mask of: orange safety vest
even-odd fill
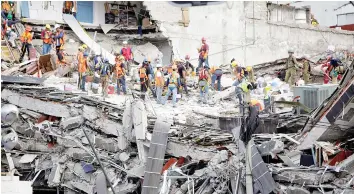
[[[164,81],[162,76],[162,72],[159,73],[161,73],[161,77],[158,77],[156,76],[157,72],[155,74],[155,85],[159,87],[163,87],[164,85]]]
[[[122,63],[116,63],[116,69],[115,67],[116,71],[117,78],[119,78],[125,75],[124,71],[122,67]]]
[[[47,44],[51,44],[52,40],[51,35],[53,34],[49,31],[45,30],[44,33],[43,42]]]
[[[141,67],[139,70],[139,77],[142,78],[146,78],[147,79],[148,78],[146,72],[146,68],[145,67]]]
[[[27,43],[31,44],[32,42],[32,33],[28,32],[29,31],[25,31],[20,38],[21,42],[26,43]]]
[[[86,59],[82,57],[83,58],[79,57],[82,59],[79,60],[79,64],[78,69],[79,73],[83,73],[86,72],[87,68],[87,60]]]

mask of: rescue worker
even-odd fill
[[[253,66],[246,66],[246,68],[247,76],[246,76],[248,80],[252,83],[255,83],[256,80],[255,79],[254,71],[252,67]]]
[[[18,61],[22,62],[26,51],[27,49],[28,57],[29,59],[30,57],[30,48],[32,48],[32,41],[33,37],[31,32],[32,28],[32,27],[27,25],[25,28],[25,33],[24,31],[20,38],[20,39],[22,43],[21,53],[20,60]]]
[[[168,90],[166,95],[162,103],[164,105],[168,99],[172,92],[172,97],[173,107],[176,107],[177,97],[177,90],[180,85],[180,81],[178,72],[177,71],[177,66],[175,65],[173,65],[172,70],[173,70],[171,74],[169,76],[167,80],[167,82]]]
[[[333,57],[330,61],[330,69],[329,67],[328,71],[332,79],[332,84],[336,84],[338,83],[339,67],[339,63],[341,63],[339,59]]]
[[[311,14],[311,24],[315,27],[317,27],[319,24],[317,20],[315,19],[313,14]]]
[[[243,78],[237,86],[237,97],[239,98],[239,102],[240,114],[243,114],[245,106],[250,105],[251,99],[250,93],[253,88],[253,85],[246,79],[248,78]]]
[[[128,42],[127,41],[123,41],[123,48],[122,48],[120,53],[124,56],[126,63],[127,76],[128,75],[129,75],[132,63],[134,59],[132,50],[130,46],[128,46]]]
[[[207,103],[207,99],[208,91],[209,87],[210,77],[208,70],[209,69],[205,66],[202,66],[199,72],[199,76],[198,83],[200,90],[200,98],[198,102],[203,102],[205,104]]]
[[[271,85],[268,85],[264,87],[263,90],[264,96],[263,100],[264,108],[266,112],[270,112],[271,110],[271,106],[270,108],[271,102]]]
[[[297,73],[297,69],[299,69],[298,63],[295,57],[293,56],[294,52],[292,49],[289,49],[288,51],[289,57],[287,58],[286,65],[286,69],[285,82],[289,84],[291,88],[295,83],[296,75]]]
[[[117,94],[120,95],[120,91],[122,87],[122,89],[124,94],[126,94],[126,83],[125,76],[126,72],[123,61],[124,61],[124,57],[122,56],[121,56],[116,64],[115,68],[115,72],[117,77]]]
[[[309,84],[310,82],[310,74],[311,68],[309,62],[309,58],[307,55],[303,57],[303,79],[305,83],[305,84]]]
[[[54,37],[53,38],[55,43],[56,53],[58,53],[61,47],[64,47],[65,39],[65,34],[63,30],[60,25],[56,24],[55,26],[56,32]]]
[[[212,66],[210,70],[211,75],[212,73],[211,81],[212,79],[211,83],[211,87],[213,91],[215,88],[215,83],[217,80],[217,91],[221,91],[221,78],[223,73],[221,68],[218,66]]]
[[[104,98],[108,96],[108,87],[111,74],[111,65],[109,64],[109,60],[106,58],[105,58],[99,69],[101,79],[102,89],[102,95]]]
[[[61,48],[58,54],[57,61],[57,65],[63,66],[67,66],[65,65],[69,64],[65,59],[64,49],[62,48]]]
[[[51,28],[49,24],[46,24],[45,28],[41,33],[41,38],[43,41],[43,48],[42,55],[44,55],[49,54],[49,53],[51,49],[52,39],[52,33],[50,28]]]
[[[181,84],[180,85],[181,88],[180,89],[183,87],[187,95],[188,95],[188,90],[186,82],[187,74],[187,72],[185,66],[182,62],[178,62],[177,65],[178,72],[180,79]]]
[[[209,68],[208,57],[209,51],[209,47],[207,43],[206,44],[206,40],[203,36],[202,41],[202,45],[199,49],[198,47],[199,59],[198,69],[197,72],[199,72],[199,69],[203,67],[203,63],[206,68]]]
[[[191,56],[187,55],[185,57],[185,67],[187,71],[189,74],[193,74],[193,71],[195,75],[194,66],[190,63],[189,59],[190,61],[190,57]]]
[[[161,64],[157,64],[156,66],[157,70],[155,74],[155,84],[156,92],[157,102],[158,104],[162,104],[162,94],[165,83],[164,78],[162,71],[162,66]]]
[[[145,99],[145,94],[149,85],[149,79],[148,75],[150,74],[150,70],[149,66],[148,61],[147,59],[144,59],[143,63],[142,63],[140,68],[139,69],[139,75],[141,87],[141,98],[144,99]]]
[[[81,47],[85,50],[83,51],[89,53],[88,46],[86,44],[82,44]]]
[[[88,54],[88,53],[84,53],[81,58],[81,55],[79,59],[78,69],[79,75],[80,89],[83,91],[85,91],[86,76],[86,72],[88,68],[87,60]],[[63,49],[62,47],[61,49]]]

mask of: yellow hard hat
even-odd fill
[[[77,48],[79,49],[77,50],[83,51],[85,49],[81,46]]]
[[[85,49],[87,49],[89,47],[85,44],[84,43],[81,47]]]
[[[237,66],[237,62],[235,61],[234,61],[231,63],[232,67],[236,67]]]
[[[124,56],[120,56],[119,59],[121,60],[125,60],[125,57]]]
[[[48,29],[50,29],[52,27],[48,24],[47,23],[45,27]]]
[[[252,70],[252,66],[247,66],[246,69],[246,71],[251,71]]]

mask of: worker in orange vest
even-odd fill
[[[86,76],[86,72],[88,67],[87,61],[88,53],[84,53],[82,57],[80,55],[79,60],[78,68],[79,76],[79,81],[80,89],[83,91],[85,91]]]
[[[20,62],[22,62],[26,51],[27,49],[28,57],[29,59],[30,55],[30,48],[32,48],[32,41],[33,37],[31,32],[32,28],[31,26],[26,26],[25,31],[21,36],[20,39],[22,43],[21,54],[20,58]]]
[[[60,25],[56,24],[55,26],[56,30],[55,36],[53,37],[55,44],[56,49],[56,53],[58,53],[61,47],[64,47],[65,39],[65,33],[63,29]]]
[[[126,84],[125,79],[126,69],[125,71],[123,60],[124,62],[124,56],[120,56],[120,57],[117,63],[116,61],[115,71],[117,78],[117,94],[120,95],[120,89],[122,88],[124,94],[126,94]]]
[[[51,49],[52,39],[52,33],[50,27],[49,23],[48,25],[47,23],[45,28],[41,33],[41,38],[43,41],[43,50],[42,55],[45,55],[49,53]]]
[[[162,70],[162,66],[161,64],[157,64],[156,66],[157,70],[155,74],[155,84],[156,90],[157,102],[158,104],[162,104],[162,93],[165,83],[165,82]]]

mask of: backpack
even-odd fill
[[[204,70],[200,72],[199,75],[199,80],[207,80],[208,78],[206,71],[207,70]]]

